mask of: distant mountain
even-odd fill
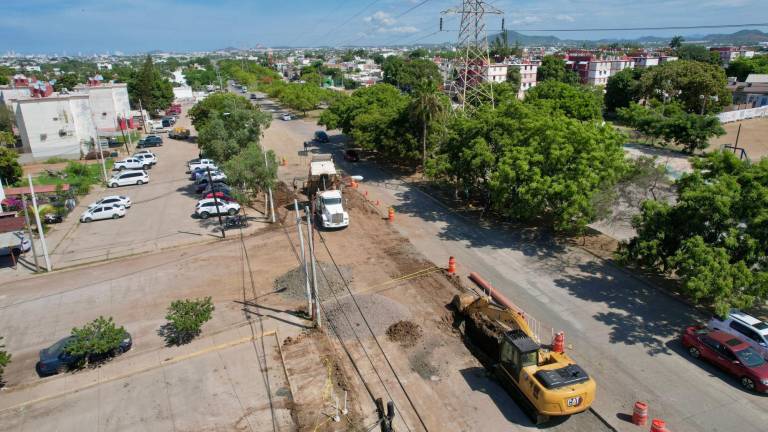
[[[548,35],[536,36],[527,35],[514,31],[508,31],[507,34],[509,44],[513,45],[517,42],[521,45],[534,46],[541,45],[546,46],[569,45],[585,45],[608,44],[616,42],[630,42],[642,44],[655,44],[666,43],[672,38],[668,37],[646,36],[634,39],[624,39],[620,38],[593,40],[577,40],[561,39],[555,36]],[[743,30],[730,34],[718,34],[683,36],[687,40],[716,45],[753,45],[762,42],[768,42],[768,34],[758,30]],[[502,34],[498,33],[489,36],[489,41],[492,41]]]

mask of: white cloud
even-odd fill
[[[365,22],[380,26],[390,26],[395,24],[396,20],[389,14],[385,12],[381,11],[377,11],[371,16],[366,17],[363,19]]]
[[[542,18],[538,16],[534,15],[526,15],[528,16],[517,17],[512,20],[512,24],[518,25],[523,24],[523,25],[528,24],[532,24],[537,23],[542,21]]]
[[[413,26],[397,26],[399,27],[379,28],[378,31],[380,33],[387,33],[402,34],[415,33],[419,31],[419,29]]]
[[[574,22],[575,20],[572,16],[564,14],[559,14],[555,16],[556,21],[557,20],[567,22]]]

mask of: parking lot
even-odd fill
[[[89,195],[80,198],[79,204],[63,223],[54,225],[46,237],[53,267],[58,269],[66,267],[154,251],[191,243],[214,241],[220,237],[217,218],[202,220],[193,216],[196,203],[199,198],[186,171],[186,162],[199,156],[195,142],[171,139],[163,135],[164,146],[149,148],[157,156],[158,162],[149,172],[150,180],[149,184],[107,188],[96,186]],[[125,195],[131,198],[133,205],[121,219],[96,221],[86,224],[80,223],[78,219],[87,206],[106,196]],[[249,231],[264,227],[262,215],[250,208],[245,208],[249,218]],[[186,115],[187,105],[176,126],[192,128]],[[26,260],[27,270],[32,261],[31,253],[21,259]],[[18,271],[23,273],[26,268],[22,265]],[[3,272],[15,272],[11,268]]]

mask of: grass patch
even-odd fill
[[[100,163],[88,164],[77,162],[69,162],[65,168],[54,175],[49,173],[45,173],[33,178],[33,184],[42,185],[58,185],[69,184],[72,192],[77,195],[83,195],[88,194],[92,185],[101,183],[103,181],[101,167]],[[113,163],[112,159],[105,162],[108,175]]]
[[[68,162],[70,160],[59,157],[52,157],[47,159],[42,163],[47,164],[55,164]]]

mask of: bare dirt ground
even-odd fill
[[[711,140],[709,150],[713,150],[720,149],[723,144],[734,145],[739,127],[741,124],[741,130],[738,143],[738,146],[745,149],[747,155],[751,160],[756,161],[763,157],[768,156],[768,118],[760,118],[725,124],[723,126],[727,133],[724,135]]]

